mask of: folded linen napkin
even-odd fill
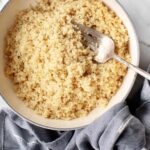
[[[56,131],[43,129],[33,125],[27,122],[9,109],[0,109],[0,149],[5,150],[114,150],[133,150],[150,149],[150,86],[149,82],[145,79],[144,84],[139,97],[138,96],[134,97],[132,101],[134,101],[138,98],[138,104],[133,114],[130,113],[128,105],[125,102],[118,104],[112,108],[101,117],[93,123],[88,126],[84,128],[73,131]]]

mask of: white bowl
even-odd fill
[[[11,0],[3,10],[0,14],[0,91],[1,95],[5,100],[10,107],[18,114],[24,118],[29,122],[44,128],[53,129],[66,130],[84,127],[85,126],[91,123],[99,117],[105,112],[112,107],[117,104],[125,100],[125,99],[129,93],[132,87],[136,77],[136,73],[129,69],[127,74],[124,80],[122,85],[115,96],[111,99],[106,109],[102,110],[98,108],[94,109],[88,116],[76,119],[69,121],[60,120],[48,119],[42,117],[36,114],[30,109],[25,106],[23,102],[16,97],[16,95],[13,90],[10,80],[5,76],[4,71],[4,61],[3,52],[5,41],[4,39],[8,29],[10,28],[13,23],[17,12],[28,7],[32,4],[33,5],[35,4],[35,0]],[[103,2],[113,10],[116,12],[116,13],[121,19],[128,30],[129,35],[130,39],[129,47],[132,61],[132,64],[138,66],[139,62],[139,45],[135,31],[131,22],[128,16],[119,4],[114,0],[103,0]]]

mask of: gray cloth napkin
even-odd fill
[[[37,127],[27,122],[23,119],[18,116],[12,111],[8,109],[4,109],[0,110],[0,150],[113,150],[111,149],[118,150],[133,150],[150,149],[150,86],[149,81],[145,80],[140,96],[138,101],[138,105],[132,115],[130,112],[127,103],[121,103],[115,106],[92,124],[84,128],[73,131],[65,131],[67,132],[48,130]],[[132,101],[136,99],[134,98]]]

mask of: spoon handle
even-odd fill
[[[133,64],[129,63],[122,58],[115,54],[113,57],[115,59],[125,65],[129,68],[130,68],[145,78],[149,80],[150,80],[150,74],[147,72],[143,70],[138,67],[134,66]]]

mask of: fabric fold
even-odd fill
[[[10,150],[8,149],[14,150],[52,150],[114,150],[133,150],[150,149],[150,86],[149,82],[145,79],[144,83],[139,101],[139,104],[135,111],[134,115],[130,113],[128,105],[124,102],[120,103],[116,105],[104,114],[98,119],[94,122],[88,126],[84,128],[72,131],[73,130],[64,132],[60,131],[47,130],[33,125],[27,122],[22,118],[9,109],[4,109],[0,110],[0,148],[4,150]],[[135,101],[136,99],[136,95],[132,100]]]

